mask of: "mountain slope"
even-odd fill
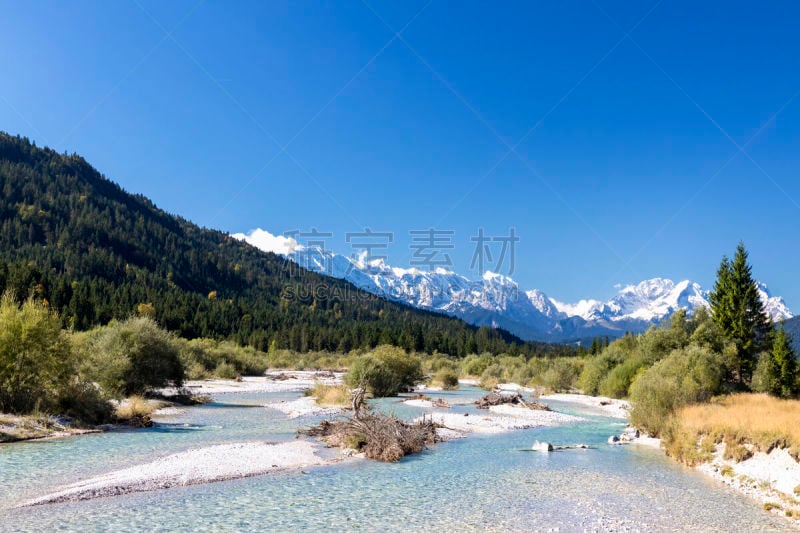
[[[800,356],[800,316],[797,316],[785,321],[784,326],[786,331],[790,333],[793,339],[793,345],[799,358]]]
[[[505,331],[473,327],[460,320],[414,308],[357,290],[349,283],[311,273],[274,254],[262,252],[223,233],[202,228],[164,212],[143,196],[130,194],[102,176],[78,155],[70,156],[39,148],[26,139],[0,134],[0,289],[12,288],[22,297],[32,292],[58,310],[64,322],[80,330],[132,314],[139,304],[152,303],[158,322],[186,337],[206,336],[232,339],[264,349],[270,346],[300,350],[348,350],[388,342],[415,349],[461,355],[471,352],[533,352],[557,351],[565,348],[524,343]]]
[[[380,260],[367,261],[364,257],[350,258],[317,248],[307,248],[290,238],[271,235],[263,230],[255,230],[247,234],[234,234],[235,238],[244,240],[262,249],[274,251],[300,263],[307,268],[336,278],[348,280],[364,290],[421,308],[438,311],[461,318],[472,324],[502,327],[522,338],[544,341],[575,341],[601,336],[618,337],[627,331],[641,332],[679,309],[687,309],[690,313],[699,306],[708,306],[708,292],[687,279],[676,283],[669,279],[656,278],[622,288],[619,293],[608,301],[583,300],[575,304],[562,303],[537,290],[524,291],[513,279],[487,271],[478,281],[441,268],[431,271],[393,267]],[[792,316],[780,297],[771,297],[765,284],[759,284],[759,292],[768,312],[776,320],[783,320]]]

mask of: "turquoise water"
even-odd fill
[[[13,503],[50,491],[55,486],[197,446],[253,440],[292,440],[298,427],[309,425],[314,419],[287,420],[284,414],[258,406],[268,402],[299,397],[299,393],[217,395],[215,404],[191,408],[183,414],[163,419],[157,428],[0,446],[0,531],[294,531],[298,530],[377,531],[596,531],[789,531],[791,524],[763,511],[758,505],[718,483],[666,459],[657,449],[605,445],[608,436],[621,430],[620,420],[588,415],[587,422],[557,428],[537,429],[451,441],[392,465],[361,460],[295,472],[78,502],[11,510]],[[587,443],[594,447],[587,450],[566,450],[546,454],[527,451],[535,439],[561,444]],[[425,411],[386,398],[375,405],[400,417],[416,416]],[[453,402],[464,401],[481,395],[479,389],[467,388],[453,393],[437,394]],[[555,409],[584,415],[588,412],[579,406],[552,403]],[[475,412],[469,405],[454,405],[453,411]]]

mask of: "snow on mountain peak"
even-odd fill
[[[793,315],[786,305],[782,297],[776,296],[771,296],[767,286],[764,282],[757,281],[757,289],[761,300],[764,304],[766,312],[777,322],[790,319]]]
[[[348,257],[318,248],[305,248],[293,238],[273,235],[264,230],[256,229],[247,234],[238,233],[232,236],[262,250],[277,253],[295,261],[303,267],[335,278],[346,279],[361,289],[417,307],[456,316],[476,325],[501,327],[525,339],[553,341],[581,339],[601,335],[620,336],[626,331],[642,331],[682,308],[690,314],[698,307],[708,307],[708,293],[699,284],[686,280],[677,282],[664,278],[654,278],[618,288],[617,294],[608,301],[585,299],[573,304],[561,302],[538,290],[522,291],[516,281],[499,273],[487,271],[476,281],[441,267],[431,271],[390,266],[383,258],[371,258],[364,252],[354,257]],[[771,296],[765,284],[758,283],[759,294],[768,313],[777,321],[793,317],[782,298]]]

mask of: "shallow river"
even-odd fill
[[[157,419],[160,423],[152,429],[115,432],[0,446],[0,531],[319,531],[608,531],[791,531],[791,524],[762,510],[759,505],[718,483],[666,459],[661,451],[635,446],[608,446],[607,437],[625,427],[622,421],[590,413],[582,406],[551,402],[554,409],[587,417],[587,421],[557,428],[535,429],[449,441],[394,465],[360,460],[239,480],[13,510],[14,503],[48,492],[57,486],[194,447],[257,440],[281,441],[294,439],[296,428],[312,424],[313,418],[288,419],[278,411],[261,407],[264,403],[297,398],[301,392],[218,394],[213,404],[190,408],[181,414]],[[528,451],[535,439],[561,444],[589,443],[590,449],[544,453]],[[425,410],[401,405],[395,399],[378,401],[378,407],[404,417],[417,416]],[[466,386],[457,392],[433,394],[455,402],[480,397],[481,390]],[[460,405],[452,410],[474,412],[471,406]]]

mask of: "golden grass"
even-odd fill
[[[309,395],[315,397],[318,405],[329,407],[341,407],[350,405],[350,390],[345,384],[336,385],[332,385],[320,383],[316,383],[309,391]]]
[[[718,443],[725,442],[727,448],[731,448],[732,458],[741,459],[735,451],[745,444],[750,444],[760,451],[768,452],[774,448],[790,448],[791,453],[796,457],[800,454],[800,401],[779,399],[763,394],[737,394],[724,397],[705,404],[699,404],[685,407],[677,413],[676,422],[679,427],[676,433],[697,442],[703,437],[707,437]]]
[[[147,416],[151,414],[156,410],[161,407],[161,403],[149,401],[142,397],[137,395],[135,395],[121,401],[117,407],[115,413],[119,419],[126,420],[139,416]]]
[[[444,390],[456,390],[459,388],[458,373],[447,368],[438,370],[431,379],[430,385],[440,387]]]

